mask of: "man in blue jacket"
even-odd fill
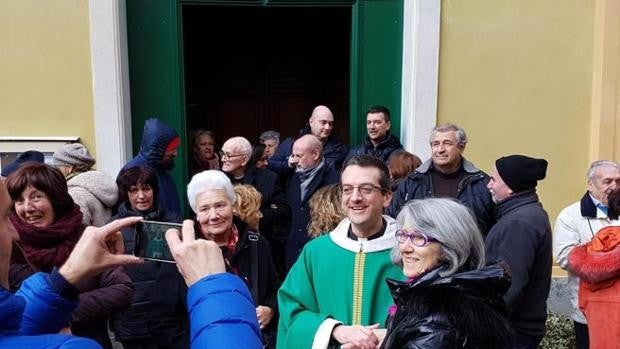
[[[432,131],[430,139],[431,157],[401,181],[394,192],[391,203],[385,213],[395,218],[404,204],[411,200],[432,197],[450,197],[456,199],[472,210],[481,231],[485,237],[495,222],[495,205],[486,187],[490,177],[463,156],[468,139],[465,130],[453,124],[444,124],[435,127]]]
[[[112,267],[140,263],[140,259],[130,255],[123,255],[124,249],[121,229],[139,222],[141,217],[131,217],[114,221],[100,228],[88,227],[64,265],[50,274],[38,273],[25,280],[15,295],[8,291],[8,271],[13,243],[19,236],[9,219],[12,204],[4,184],[0,180],[0,348],[59,348],[63,349],[78,348],[83,349],[100,348],[99,344],[91,340],[58,333],[62,328],[67,327],[71,312],[77,307],[79,290],[84,280]],[[186,221],[183,230],[183,241],[179,240],[178,232],[170,231],[167,237],[180,270],[189,286],[188,303],[192,326],[192,348],[262,348],[260,332],[251,296],[243,281],[234,275],[225,273],[224,263],[219,247],[212,242],[194,241],[194,233],[191,221]]]
[[[147,119],[145,124],[139,153],[122,168],[119,174],[124,170],[133,167],[144,165],[150,167],[156,174],[158,181],[159,190],[158,201],[166,210],[177,215],[181,215],[180,203],[176,188],[173,180],[170,171],[174,166],[174,159],[177,155],[177,149],[180,144],[179,134],[172,127],[155,118]]]

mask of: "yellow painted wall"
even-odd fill
[[[553,223],[560,210],[581,197],[586,187],[585,173],[590,162],[589,158],[593,47],[594,1],[576,0],[442,0],[438,112],[438,122],[454,122],[465,128],[470,139],[465,155],[483,170],[489,170],[497,157],[517,153],[546,158],[549,162],[547,178],[539,184],[539,193]]]
[[[0,136],[80,136],[91,152],[95,154],[94,122],[90,54],[88,0],[3,0],[0,5],[0,119],[1,123]]]

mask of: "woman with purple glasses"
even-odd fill
[[[395,304],[390,308],[387,323],[387,333],[380,348],[511,348],[512,332],[508,321],[502,295],[508,288],[510,281],[502,264],[485,266],[485,259],[483,238],[472,215],[466,207],[451,199],[433,198],[422,200],[413,200],[403,207],[397,218],[402,228],[396,232],[396,245],[392,251],[392,259],[395,264],[401,266],[408,281],[403,282],[387,279]]]

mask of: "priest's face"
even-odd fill
[[[363,167],[356,165],[351,165],[346,167],[341,176],[342,194],[342,204],[346,215],[351,222],[354,233],[363,232],[364,235],[376,233],[382,225],[382,218],[383,210],[389,205],[392,195],[390,191],[380,187],[380,169],[373,167]]]

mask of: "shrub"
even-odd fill
[[[546,328],[547,326],[546,334],[539,346],[539,349],[558,349],[575,348],[575,340],[572,320],[562,315],[549,313],[546,322]]]

